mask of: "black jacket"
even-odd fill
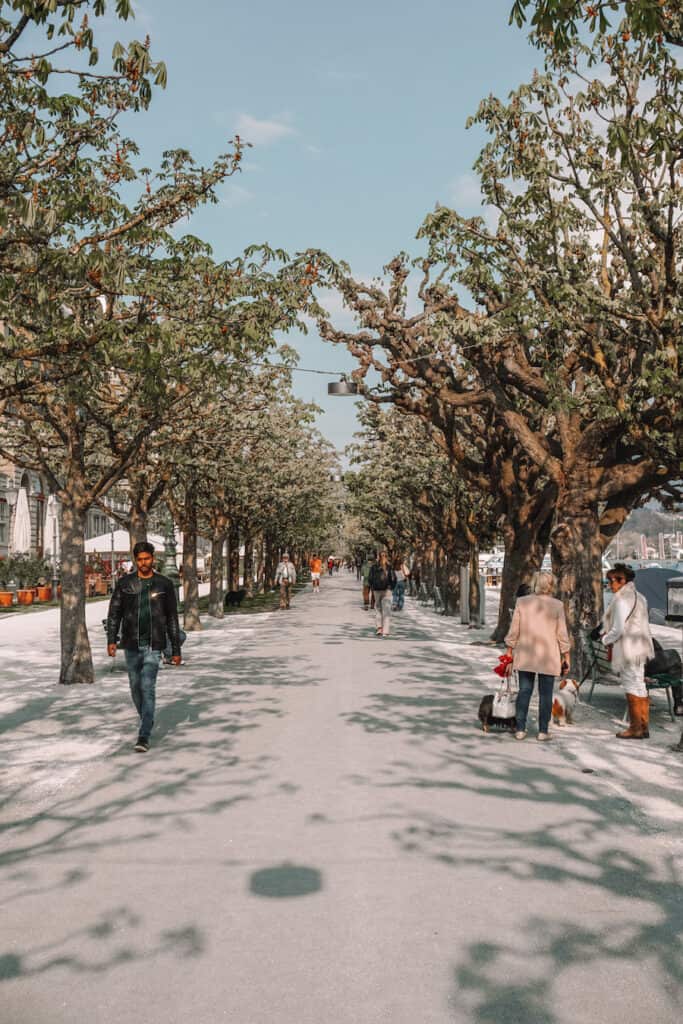
[[[396,575],[393,568],[389,567],[385,570],[381,567],[379,563],[374,563],[370,569],[368,581],[370,588],[374,591],[383,591],[387,589],[393,590],[396,585]]]
[[[141,588],[141,582],[136,570],[119,579],[110,602],[106,624],[107,644],[116,643],[121,626],[121,646],[127,650],[138,650],[138,626],[139,604]],[[154,650],[163,650],[166,646],[166,635],[170,640],[172,655],[180,655],[180,635],[175,588],[168,578],[154,571],[153,583],[150,593],[151,621],[151,645]]]

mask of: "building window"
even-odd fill
[[[36,497],[36,552],[37,556],[42,558],[44,551],[44,535],[45,513],[45,499],[42,493]]]
[[[7,501],[4,499],[0,499],[0,545],[8,545],[9,527],[9,507]]]

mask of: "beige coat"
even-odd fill
[[[556,676],[560,675],[562,658],[569,653],[570,648],[564,611],[561,601],[546,595],[531,595],[517,599],[510,628],[505,639],[506,644],[513,650],[513,669]]]

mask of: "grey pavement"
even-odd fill
[[[377,639],[354,579],[323,579],[320,596],[301,592],[289,612],[230,617],[188,637],[185,665],[159,674],[158,723],[149,755],[134,754],[135,724],[122,665],[110,673],[99,632],[100,611],[90,609],[98,670],[96,686],[68,689],[55,686],[57,619],[51,611],[0,623],[4,675],[0,703],[2,805],[0,815],[0,1024],[220,1024],[523,1024],[674,1024],[683,1005],[682,758],[668,749],[681,730],[667,720],[659,694],[649,743],[620,743],[612,737],[624,703],[617,693],[596,694],[595,708],[580,705],[576,726],[555,730],[551,744],[526,741],[480,733],[476,713],[480,696],[493,688],[497,650],[486,644],[487,630],[470,630],[409,602],[390,639]]]

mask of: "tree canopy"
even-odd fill
[[[510,22],[522,27],[529,16],[533,34],[539,43],[563,51],[571,49],[580,39],[583,30],[604,34],[619,28],[623,36],[648,37],[660,44],[664,42],[679,46],[683,45],[683,23],[680,3],[675,0],[585,0],[515,0],[510,15]]]

